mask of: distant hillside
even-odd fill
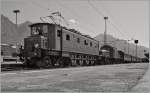
[[[120,50],[125,51],[127,54],[128,52],[128,44],[129,44],[129,54],[136,55],[135,48],[136,50],[136,48],[135,44],[131,43],[129,43],[126,41],[116,38],[110,35],[107,35],[107,39],[108,43],[107,41],[108,44],[113,46],[114,47],[115,47]],[[143,46],[138,46],[138,56],[141,57],[145,57],[144,54],[144,50],[149,51],[149,49]],[[104,43],[104,35],[102,34],[100,34],[96,36],[95,39],[99,41],[100,41],[100,45],[101,47]],[[132,42],[134,42],[133,40]],[[115,42],[112,42],[113,41]]]
[[[1,43],[10,44],[14,44],[19,43],[24,40],[24,38],[30,34],[29,27],[27,26],[31,24],[32,23],[28,21],[18,25],[18,27],[15,27],[17,26],[6,17],[3,15],[1,15]]]

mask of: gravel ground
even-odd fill
[[[138,92],[138,86],[142,84],[141,82],[143,76],[147,70],[149,66],[148,63],[137,63],[133,64],[127,64],[107,65],[96,66],[82,67],[62,68],[57,69],[41,70],[24,71],[20,71],[6,72],[8,73],[2,72],[1,75],[1,90],[7,92],[13,91],[14,92],[34,92],[38,91],[39,92],[105,92],[119,92],[134,91]],[[146,79],[144,79],[147,80],[143,82],[146,82],[150,80]],[[143,90],[139,90],[140,92]]]
[[[139,80],[138,84],[134,87],[133,87],[131,91],[134,92],[138,92],[142,93],[140,92],[145,93],[149,93],[150,91],[150,69],[148,69],[148,70],[142,78],[142,79]]]

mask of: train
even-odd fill
[[[137,57],[130,54],[124,53],[123,51],[119,50],[116,48],[109,45],[103,45],[100,50],[100,56],[102,57],[101,62],[101,64],[114,64],[129,63],[138,63],[136,62],[140,63],[138,62],[143,62],[142,59],[142,58]]]
[[[30,28],[31,33],[29,37],[24,38],[24,47],[20,49],[20,59],[22,59],[25,65],[29,66],[33,66],[41,68],[48,68],[57,66],[59,67],[78,66],[89,66],[96,65],[109,64],[124,63],[137,62],[141,62],[141,58],[138,58],[120,51],[113,47],[109,45],[103,45],[100,49],[99,43],[100,42],[96,40],[88,35],[85,35],[74,29],[70,29],[66,27],[57,24],[49,23],[34,23],[29,26]]]

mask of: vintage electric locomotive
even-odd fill
[[[25,63],[29,66],[45,67],[58,66],[66,66],[73,65],[71,66],[80,65],[92,65],[96,64],[96,62],[99,56],[99,46],[98,41],[97,41],[89,36],[81,34],[81,33],[73,29],[68,29],[65,27],[59,26],[61,25],[46,23],[36,23],[31,25],[30,24],[31,31],[31,35],[24,39],[24,49],[23,53],[22,53],[25,59]]]

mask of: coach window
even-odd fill
[[[66,36],[66,40],[70,40],[70,35],[67,34]]]
[[[80,43],[80,38],[77,38],[77,42]]]
[[[57,30],[57,36],[60,37],[61,35],[61,31],[59,30]]]

